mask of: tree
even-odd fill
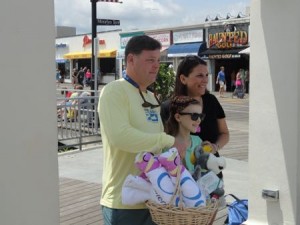
[[[155,83],[153,84],[154,88],[154,89],[158,95],[160,101],[162,102],[166,100],[170,97],[173,92],[175,84],[175,73],[173,69],[173,67],[166,65],[168,64],[162,63],[160,66],[158,75]]]

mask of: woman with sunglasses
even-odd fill
[[[186,168],[190,171],[194,171],[194,166],[190,160],[193,153],[201,144],[202,140],[197,135],[191,135],[191,133],[196,133],[200,129],[199,125],[203,120],[205,116],[202,112],[202,106],[200,102],[193,98],[188,96],[176,96],[171,100],[170,111],[170,116],[166,123],[166,133],[167,133],[173,136],[185,146],[189,146],[181,152],[179,149],[179,154],[182,161]]]
[[[214,155],[219,156],[218,151],[228,143],[229,139],[229,133],[225,118],[225,114],[223,109],[216,97],[207,90],[208,78],[208,72],[207,63],[199,57],[194,55],[192,56],[186,56],[180,63],[177,69],[174,93],[173,95],[176,96],[184,95],[192,97],[202,103],[203,108],[203,112],[206,116],[205,115],[205,120],[201,124],[201,132],[194,132],[203,140],[203,144],[206,144],[210,146]],[[161,109],[161,116],[164,123],[168,120],[170,112],[170,101],[167,101],[162,104]],[[223,177],[222,173],[217,175],[221,178]]]

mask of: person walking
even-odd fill
[[[219,157],[219,151],[229,142],[229,132],[226,121],[224,111],[216,97],[207,90],[208,78],[208,72],[207,63],[198,56],[186,56],[180,63],[177,70],[173,96],[186,95],[194,98],[203,104],[203,113],[206,115],[200,126],[201,130],[194,134],[197,135],[203,140],[203,145],[209,145],[212,150],[212,153]],[[161,107],[161,115],[164,125],[170,116],[170,100],[166,100]],[[223,177],[222,173],[218,174],[219,178]]]
[[[56,72],[56,83],[57,85],[55,86],[59,87],[61,75],[61,72],[60,71],[57,67]]]
[[[249,85],[250,75],[250,71],[249,70],[245,70],[245,91],[248,95],[249,91]]]
[[[219,97],[224,97],[225,85],[226,85],[225,72],[224,73],[225,68],[222,66],[221,65],[220,70],[217,76],[216,83],[217,84],[219,84]]]
[[[91,81],[92,75],[90,71],[90,69],[87,69],[85,73],[85,84],[86,86],[90,86],[91,85]]]
[[[165,133],[163,127],[160,115],[160,103],[155,95],[147,89],[151,84],[155,82],[159,69],[161,44],[157,40],[145,35],[132,37],[128,42],[125,49],[126,69],[124,76],[118,80],[111,82],[104,87],[100,94],[98,106],[103,147],[103,170],[102,191],[100,203],[102,207],[102,212],[105,225],[119,224],[120,225],[154,225],[150,215],[149,211],[144,204],[134,205],[123,205],[121,199],[122,186],[125,179],[129,174],[140,174],[134,163],[137,153],[148,151],[155,153],[160,153],[162,149],[174,146],[180,151],[185,147],[178,142],[174,137]]]
[[[73,87],[77,84],[78,84],[78,70],[75,68],[74,67],[72,74],[72,81],[71,79]]]
[[[78,83],[83,86],[85,84],[83,83],[84,79],[85,73],[83,68],[81,67],[78,73],[78,77],[77,75],[78,79]]]
[[[233,70],[230,77],[231,79],[231,83],[230,90],[233,92],[235,88],[235,84],[236,76],[235,70]]]
[[[60,69],[59,72],[60,70],[60,82],[62,85],[65,81],[65,71]]]

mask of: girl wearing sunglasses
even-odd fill
[[[195,133],[200,130],[200,124],[203,120],[205,116],[202,112],[202,106],[200,102],[195,99],[191,97],[185,96],[176,96],[171,100],[170,111],[170,116],[166,124],[166,133],[167,133],[175,137],[182,145],[186,146],[185,150],[179,152],[179,154],[183,163],[189,171],[194,171],[194,166],[190,161],[193,151],[200,145],[202,141],[198,136],[189,134],[191,133]]]
[[[186,56],[180,63],[177,69],[176,76],[175,86],[173,95],[176,96],[184,95],[192,97],[202,103],[203,108],[203,112],[206,116],[205,119],[201,125],[201,132],[196,132],[195,135],[199,136],[203,140],[203,144],[210,146],[212,153],[219,157],[219,150],[227,144],[229,140],[229,132],[226,121],[226,117],[223,109],[217,98],[207,90],[208,78],[208,72],[207,63],[199,57],[195,55]],[[161,116],[164,123],[169,118],[170,100],[166,100],[161,106]],[[219,178],[223,178],[222,172],[218,174]]]

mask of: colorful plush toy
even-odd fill
[[[175,190],[175,187],[171,180],[170,176],[164,167],[162,167],[156,156],[149,152],[145,152],[147,153],[141,153],[136,156],[135,163],[136,167],[142,172],[142,176],[144,174],[150,182],[151,183],[154,190],[154,194],[152,200],[161,204],[166,204],[170,203],[171,200]]]
[[[211,153],[206,153],[203,149],[201,145],[194,153],[195,159],[193,162],[195,166],[195,168],[194,172],[192,176],[196,181],[201,180],[201,177],[208,173],[210,171],[212,171],[215,175],[221,172],[220,166],[221,167],[225,168],[226,166],[226,162],[224,157],[217,157]],[[219,197],[224,195],[224,191],[222,183],[222,180],[221,180],[215,176],[219,181],[219,184],[216,185],[214,190],[208,194],[212,196]],[[212,176],[212,173],[208,175]]]
[[[159,160],[158,162],[157,157],[155,157],[153,153],[149,152],[147,152],[138,154],[137,155],[135,159],[135,164],[138,169],[142,172],[140,175],[142,178],[147,179],[146,173],[157,168],[161,166]]]
[[[195,181],[192,177],[188,170],[183,166],[181,162],[180,157],[176,148],[172,148],[167,151],[163,153],[158,156],[158,159],[161,164],[168,172],[171,176],[174,183],[175,183],[177,175],[178,170],[180,169],[180,185],[183,197],[183,201],[185,206],[188,207],[192,207],[205,206],[206,204],[206,196],[204,195]]]
[[[163,153],[158,156],[158,159],[161,164],[169,173],[172,177],[176,177],[177,175],[178,169],[182,168],[181,169],[181,173],[183,172],[185,168],[183,167],[181,162],[180,157],[176,148],[172,148],[167,151]]]
[[[194,159],[192,158],[191,157],[191,161],[195,166],[199,165],[200,166],[202,170],[210,170],[214,172],[216,174],[220,173],[221,171],[220,167],[226,168],[226,163],[225,158],[221,156],[219,157],[217,157],[211,153],[206,153],[208,152],[204,151],[202,146],[198,146],[200,147],[191,155],[194,155]]]

